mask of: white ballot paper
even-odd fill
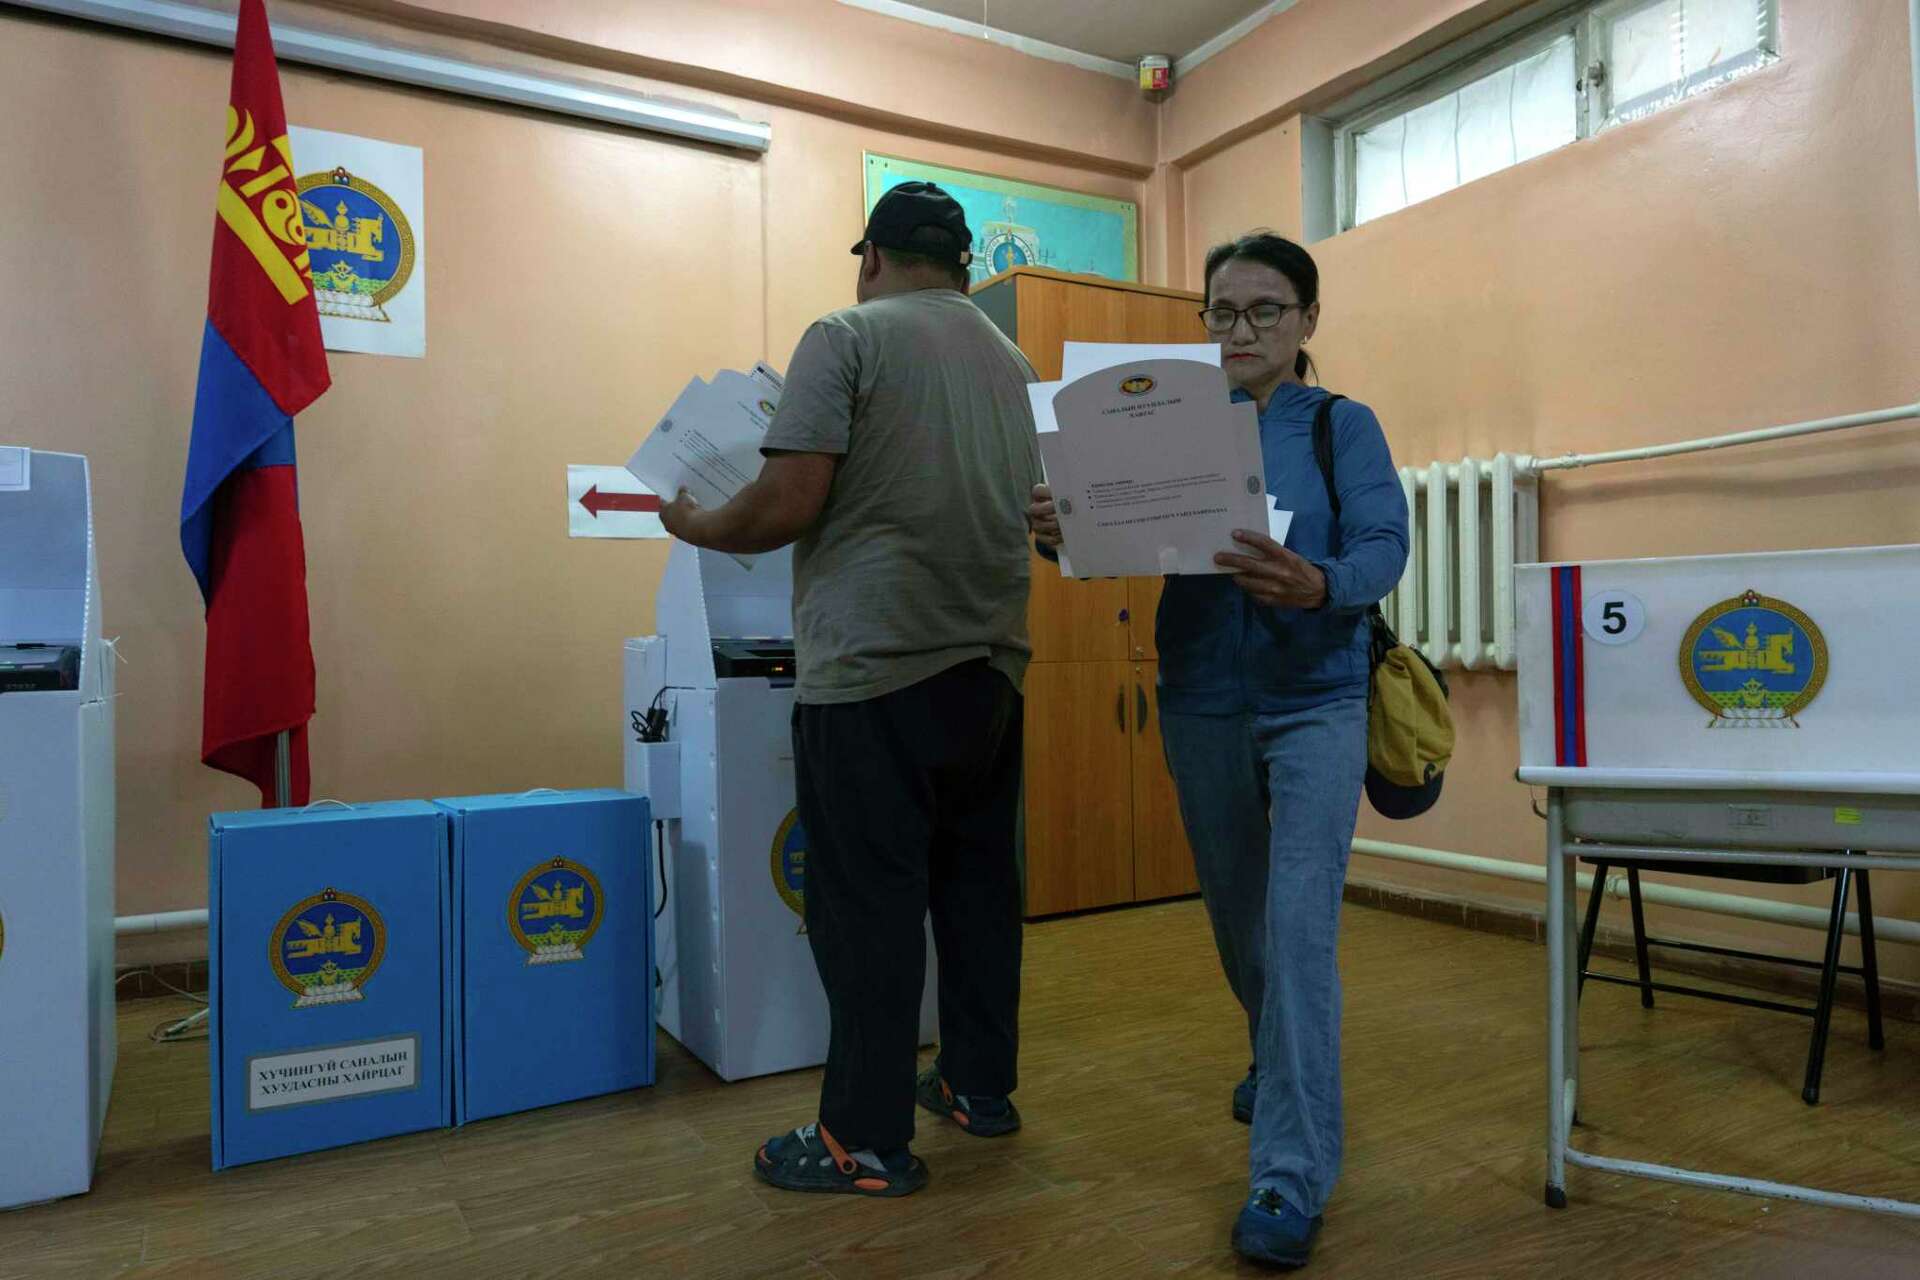
[[[702,507],[721,507],[757,477],[764,461],[760,448],[783,389],[779,375],[762,363],[750,374],[724,369],[710,383],[696,377],[685,389],[626,464],[627,470],[653,491],[669,501],[684,487]]]
[[[1178,344],[1113,343],[1067,341],[1063,345],[1062,381],[1069,382],[1109,367],[1155,359],[1176,359],[1201,362],[1217,367],[1223,363],[1220,343]]]
[[[1231,537],[1233,529],[1263,529],[1283,541],[1291,513],[1275,511],[1266,487],[1257,413],[1252,403],[1231,404],[1226,377],[1217,364],[1181,359],[1148,359],[1102,368],[1066,384],[1035,384],[1031,390],[1041,455],[1058,510],[1063,538],[1062,573],[1077,577],[1225,573],[1213,560],[1215,553],[1240,549]]]

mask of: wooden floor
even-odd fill
[[[748,1171],[757,1142],[812,1115],[816,1072],[724,1085],[664,1037],[656,1089],[213,1175],[208,1170],[205,1045],[153,1045],[145,1033],[184,1004],[157,1000],[123,1005],[121,1069],[93,1194],[0,1216],[0,1277],[411,1277],[776,1276],[793,1279],[1236,1275],[1227,1232],[1245,1193],[1246,1130],[1228,1118],[1228,1092],[1245,1067],[1244,1030],[1218,971],[1199,904],[1184,902],[1037,925],[1028,930],[1021,1134],[997,1142],[970,1138],[925,1116],[916,1148],[933,1170],[929,1190],[899,1202],[803,1197],[766,1189]],[[1349,1159],[1310,1275],[1329,1277],[1886,1277],[1920,1275],[1920,1223],[1572,1172],[1570,1209],[1543,1208],[1544,951],[1526,943],[1368,909],[1349,907],[1344,935]],[[1629,990],[1592,988],[1585,1012],[1582,1145],[1598,1152],[1920,1200],[1920,1026],[1891,1023],[1884,1054],[1867,1052],[1860,1015],[1838,1014],[1822,1107],[1809,1110],[1797,1098],[1808,1024],[1778,1015],[1670,998],[1646,1013]]]

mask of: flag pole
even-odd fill
[[[290,803],[290,731],[282,730],[275,735],[275,808],[287,808]],[[210,1008],[202,1008],[188,1016],[158,1029],[153,1034],[154,1040],[163,1042],[182,1038],[189,1032],[206,1024],[209,1020]]]
[[[290,803],[290,730],[281,730],[275,737],[275,808],[287,808]]]

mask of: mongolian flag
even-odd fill
[[[202,762],[259,785],[263,805],[274,804],[275,738],[283,730],[290,734],[290,804],[304,805],[310,796],[307,726],[315,707],[315,674],[309,632],[304,545],[297,503],[293,417],[325,391],[329,382],[276,66],[263,0],[241,0],[222,171],[217,193],[209,299],[181,511],[181,545],[204,598],[207,624],[203,714]]]

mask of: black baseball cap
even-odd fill
[[[971,264],[972,236],[959,203],[938,185],[922,181],[912,181],[890,188],[876,204],[870,214],[863,239],[852,247],[852,253],[859,256],[866,245],[929,256],[964,266]],[[914,244],[913,233],[931,227],[946,232],[951,239],[951,250],[930,249],[924,240]]]

